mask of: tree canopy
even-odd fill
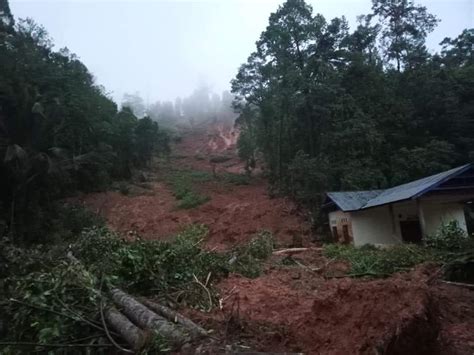
[[[119,111],[104,89],[95,84],[93,77],[84,64],[66,48],[54,52],[52,41],[43,27],[28,19],[14,23],[7,1],[1,0],[0,5],[0,225],[10,233],[32,239],[40,237],[42,224],[49,223],[42,218],[52,200],[77,190],[97,190],[105,187],[111,179],[130,177],[132,168],[146,165],[150,161],[152,152],[167,150],[166,144],[160,146],[160,132],[157,123],[146,117],[140,119],[127,107]]]
[[[474,118],[474,67],[473,63],[474,29],[467,29],[455,39],[445,38],[440,53],[430,53],[425,46],[426,37],[435,27],[438,21],[425,7],[419,6],[410,0],[373,0],[372,12],[359,18],[359,25],[351,32],[344,17],[327,20],[320,14],[314,14],[312,8],[302,0],[287,0],[269,19],[269,24],[257,42],[255,50],[241,67],[232,83],[232,91],[236,95],[235,106],[241,115],[238,120],[242,131],[240,146],[242,155],[248,158],[257,150],[262,153],[272,182],[281,191],[289,193],[302,201],[318,206],[323,192],[330,190],[351,190],[387,187],[471,161],[474,154],[473,128]]]

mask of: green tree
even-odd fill
[[[425,42],[427,34],[433,31],[438,21],[438,19],[427,11],[426,7],[415,5],[414,0],[372,0],[372,6],[373,16],[377,16],[382,27],[381,34],[382,44],[385,56],[389,62],[394,60],[397,71],[400,72],[403,65],[408,62],[412,53],[422,54],[426,53]]]

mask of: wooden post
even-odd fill
[[[416,203],[417,207],[419,221],[421,230],[422,238],[423,240],[426,236],[426,223],[424,213],[420,199],[416,199]]]

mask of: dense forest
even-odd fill
[[[30,19],[15,22],[7,1],[1,0],[0,5],[0,211],[0,234],[8,234],[27,241],[44,240],[43,234],[52,225],[51,220],[56,213],[54,200],[77,190],[87,191],[105,189],[112,179],[129,178],[134,167],[142,167],[150,161],[152,154],[168,152],[168,137],[151,118],[144,116],[138,118],[126,105],[120,110],[103,88],[95,84],[93,76],[82,62],[66,48],[54,52],[52,41],[44,28]]]
[[[351,190],[381,188],[404,182],[472,161],[474,154],[474,29],[466,29],[455,38],[445,38],[438,53],[430,53],[425,44],[426,37],[437,25],[438,19],[425,8],[409,0],[372,0],[372,13],[358,18],[358,27],[351,32],[345,17],[327,20],[320,14],[313,14],[312,8],[303,0],[288,0],[270,17],[268,26],[258,40],[256,49],[242,66],[232,83],[233,92],[237,97],[235,104],[240,116],[237,122],[241,128],[240,155],[252,165],[261,152],[275,187],[317,207],[322,192],[330,190]]]

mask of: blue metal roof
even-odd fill
[[[345,192],[330,192],[326,194],[342,211],[349,211],[360,210],[405,200],[417,198],[446,181],[466,171],[471,168],[471,164],[468,164],[434,175],[384,190],[361,191]]]
[[[336,192],[328,192],[327,195],[341,210],[346,211],[350,211],[357,210],[363,207],[368,201],[377,196],[385,190],[371,190],[369,191],[358,191]]]

